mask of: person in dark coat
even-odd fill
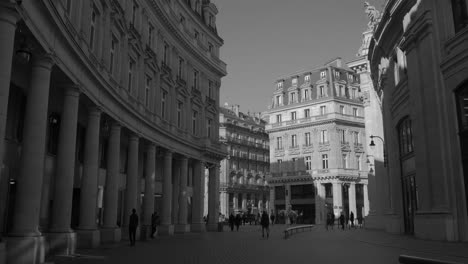
[[[262,234],[262,237],[264,237],[264,232],[266,229],[267,237],[268,239],[269,235],[269,219],[268,214],[264,211],[261,217]]]
[[[129,237],[131,245],[132,246],[136,245],[135,244],[136,236],[136,231],[138,226],[138,222],[139,222],[138,216],[136,213],[136,209],[132,209],[132,214],[130,215],[129,222]]]
[[[235,222],[235,218],[233,214],[231,213],[228,220],[229,221],[229,225],[231,229],[232,232],[234,229]]]
[[[330,222],[332,230],[334,229],[335,220],[335,216],[334,212],[332,212],[330,213],[331,217],[331,221],[330,219],[331,222]]]
[[[154,234],[156,231],[157,227],[159,224],[159,216],[157,212],[155,212],[152,214],[151,221],[151,225],[152,229],[150,237],[153,238],[154,238]]]
[[[275,220],[275,216],[273,212],[273,210],[270,216],[271,224],[274,225]]]
[[[354,224],[354,214],[351,210],[350,217],[351,228],[352,226],[354,228],[355,227]]]
[[[340,223],[342,227],[342,230],[344,230],[345,220],[344,214],[342,212],[339,218]]]
[[[239,226],[240,226],[242,220],[240,214],[237,214],[235,219],[235,223],[237,231],[239,230]]]

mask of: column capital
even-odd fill
[[[48,70],[51,70],[54,64],[56,64],[56,57],[54,54],[50,53],[42,53],[37,54],[33,54],[33,58],[32,67],[41,67]]]
[[[10,24],[16,27],[16,25],[20,18],[20,16],[15,7],[15,4],[10,2],[0,1],[0,22],[5,22]]]
[[[169,158],[173,159],[172,158],[174,151],[170,150],[171,149],[166,149],[164,155],[165,158]]]
[[[147,144],[146,145],[146,150],[149,152],[154,152],[155,154],[156,150],[156,144],[155,144],[151,142]]]
[[[131,134],[130,132],[129,138],[129,142],[139,142],[139,138],[140,138],[137,134],[132,132]]]
[[[101,107],[97,106],[92,106],[88,108],[88,115],[93,116],[100,116],[102,112],[102,111]]]
[[[121,128],[121,124],[117,121],[113,121],[109,122],[111,123],[111,131],[113,131],[120,130]]]
[[[64,95],[66,96],[70,96],[79,97],[81,93],[80,85],[76,84],[63,84],[65,85],[60,85],[63,87],[64,91]]]

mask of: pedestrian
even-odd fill
[[[354,228],[355,227],[354,224],[354,214],[351,210],[350,217],[351,228],[352,226]]]
[[[235,218],[232,212],[229,217],[229,225],[231,229],[232,232],[234,229],[235,222]]]
[[[328,228],[331,224],[330,225],[331,219],[331,214],[332,213],[328,212],[326,218],[326,230],[328,230]]]
[[[235,223],[237,231],[239,231],[239,227],[240,225],[242,220],[240,214],[237,214],[235,219]]]
[[[339,218],[340,223],[342,227],[342,231],[343,229],[344,231],[345,219],[343,212],[342,212]]]
[[[132,246],[136,245],[135,244],[136,236],[136,232],[138,225],[139,219],[138,221],[138,216],[136,213],[136,209],[132,209],[132,214],[130,215],[129,222],[129,237],[131,245]]]
[[[275,222],[275,216],[272,210],[270,217],[271,223],[273,226]]]
[[[154,235],[156,231],[157,227],[159,224],[159,216],[157,212],[155,212],[152,214],[151,221],[151,228],[152,228],[150,237],[153,238],[154,238]]]
[[[264,211],[261,217],[262,233],[262,237],[264,237],[264,232],[266,229],[267,237],[268,239],[269,237],[269,219],[268,214]]]
[[[331,222],[330,222],[332,230],[334,229],[335,220],[335,216],[334,212],[330,212],[331,216]]]
[[[363,217],[362,216],[358,216],[358,224],[360,228],[362,228],[363,222]]]

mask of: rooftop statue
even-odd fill
[[[370,5],[369,2],[364,2],[365,13],[366,13],[369,19],[368,26],[369,30],[370,30],[374,31],[378,23],[380,22],[381,16],[380,12],[373,6]]]

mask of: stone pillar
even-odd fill
[[[155,172],[156,150],[155,144],[151,143],[147,145],[146,157],[145,176],[145,190],[143,204],[143,208],[141,228],[141,240],[144,240],[152,236],[151,231],[152,214],[154,213],[154,204]]]
[[[353,212],[355,220],[357,218],[356,203],[356,194],[355,183],[353,182],[350,183],[348,194],[349,194],[348,200],[349,202],[349,215]]]
[[[75,161],[77,122],[78,116],[79,100],[80,90],[75,86],[70,86],[64,88],[64,101],[59,133],[56,172],[54,180],[54,188],[53,199],[52,216],[50,223],[49,233],[47,237],[50,252],[53,254],[74,254],[76,246],[76,234],[71,230],[70,226],[72,210],[72,199],[75,170]]]
[[[86,132],[84,155],[83,169],[81,181],[80,200],[80,205],[79,226],[77,231],[78,239],[78,248],[96,248],[100,243],[100,233],[97,229],[96,220],[97,194],[98,184],[98,177],[99,161],[98,157],[99,151],[99,140],[100,128],[101,110],[96,107],[89,108],[88,117],[88,122]]]
[[[180,181],[181,175],[180,177],[181,172],[180,168],[181,168],[181,161],[176,159],[175,161],[177,165],[173,167],[172,176],[172,211],[171,213],[172,223],[174,226],[178,223],[179,205],[179,201]]]
[[[245,193],[241,193],[243,194],[238,194],[242,196],[242,208],[240,209],[244,210],[247,210],[247,194]]]
[[[164,158],[164,165],[163,188],[163,205],[161,219],[161,225],[158,232],[161,235],[172,235],[174,231],[174,227],[171,222],[172,197],[172,164],[173,152],[167,149]]]
[[[209,196],[208,200],[209,204],[208,205],[209,209],[208,213],[209,217],[208,222],[208,231],[214,232],[218,231],[219,207],[219,180],[220,182],[219,175],[219,164],[215,164],[214,166],[210,167],[209,172]]]
[[[197,159],[194,163],[194,172],[193,179],[194,183],[193,188],[193,204],[192,217],[191,232],[205,232],[205,224],[203,219],[204,203],[205,174],[205,166],[203,162]]]
[[[17,189],[16,198],[13,216],[13,227],[7,245],[7,263],[42,263],[44,260],[44,239],[38,229],[41,204],[40,204],[42,192],[46,138],[49,92],[51,71],[54,62],[51,56],[47,55],[37,55],[32,64],[30,86],[27,99],[24,121],[22,149],[19,174],[17,180]]]
[[[126,183],[125,207],[123,223],[123,236],[128,237],[129,218],[133,209],[138,209],[137,201],[139,197],[138,188],[138,171],[139,149],[139,137],[135,134],[131,134],[129,138],[128,156],[128,163]]]
[[[317,185],[317,194],[315,198],[316,214],[316,218],[315,223],[318,224],[323,224],[325,219],[326,219],[325,204],[325,198],[326,200],[325,193],[325,187],[322,183],[318,182],[317,181],[316,187]]]
[[[274,186],[270,186],[270,191],[269,196],[270,194],[269,203],[269,212],[271,215],[272,211],[276,216],[275,207],[275,188]]]
[[[335,218],[339,217],[343,209],[342,198],[342,190],[341,183],[337,182],[333,182],[333,206],[334,210]]]
[[[110,129],[110,134],[107,151],[107,172],[104,190],[103,207],[103,225],[100,231],[101,233],[101,241],[104,243],[108,243],[119,242],[121,239],[121,231],[117,224],[117,217],[118,195],[120,180],[120,148],[121,126],[117,122],[113,122]]]
[[[363,193],[364,205],[364,209],[363,218],[366,217],[369,213],[370,208],[369,205],[369,199],[368,190],[368,186],[367,184],[363,184]]]
[[[234,210],[238,209],[238,195],[237,193],[233,193],[233,208]]]
[[[187,225],[187,188],[188,166],[188,161],[187,157],[183,157],[180,161],[180,175],[179,180],[180,184],[179,193],[179,198],[178,196],[179,202],[178,222],[174,230],[178,233],[182,233],[189,232],[189,227],[191,227]]]

